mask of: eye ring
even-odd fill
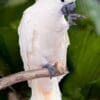
[[[61,2],[64,2],[66,0],[61,0]]]

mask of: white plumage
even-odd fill
[[[62,67],[65,67],[66,65],[66,51],[69,44],[69,39],[67,33],[68,28],[69,30],[69,26],[62,13],[61,12],[61,7],[65,4],[60,1],[62,0],[37,0],[36,3],[24,11],[24,13],[18,29],[19,37],[19,41],[21,56],[23,60],[24,65],[24,69],[27,70],[36,69],[46,64],[53,64],[56,62],[62,61],[65,66]],[[29,80],[29,85],[31,88],[32,89],[32,93],[31,100],[61,100],[61,95],[58,84],[60,83],[57,81],[61,79],[61,77],[56,77],[51,79],[49,78],[43,78],[30,81]],[[66,0],[66,3],[70,1],[70,2],[73,0]]]

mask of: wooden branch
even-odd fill
[[[8,76],[0,79],[0,90],[12,85],[13,85],[20,82],[24,82],[25,81],[34,79],[44,77],[50,77],[48,70],[49,69],[43,68],[40,69],[27,71],[18,72],[18,73],[11,75]],[[67,72],[65,71],[60,71],[56,68],[58,67],[54,68],[56,69],[56,74],[53,76],[59,76],[60,75],[67,74]]]

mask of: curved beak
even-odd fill
[[[75,13],[76,6],[75,2],[70,2],[72,3],[69,3],[65,5],[61,8],[62,13],[66,16],[68,16],[70,14]]]

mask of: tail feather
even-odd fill
[[[31,87],[32,91],[32,95],[30,100],[61,100],[61,95],[58,83],[57,78],[50,79],[48,78],[44,78],[46,79],[43,78],[41,79],[37,79],[32,81]]]

